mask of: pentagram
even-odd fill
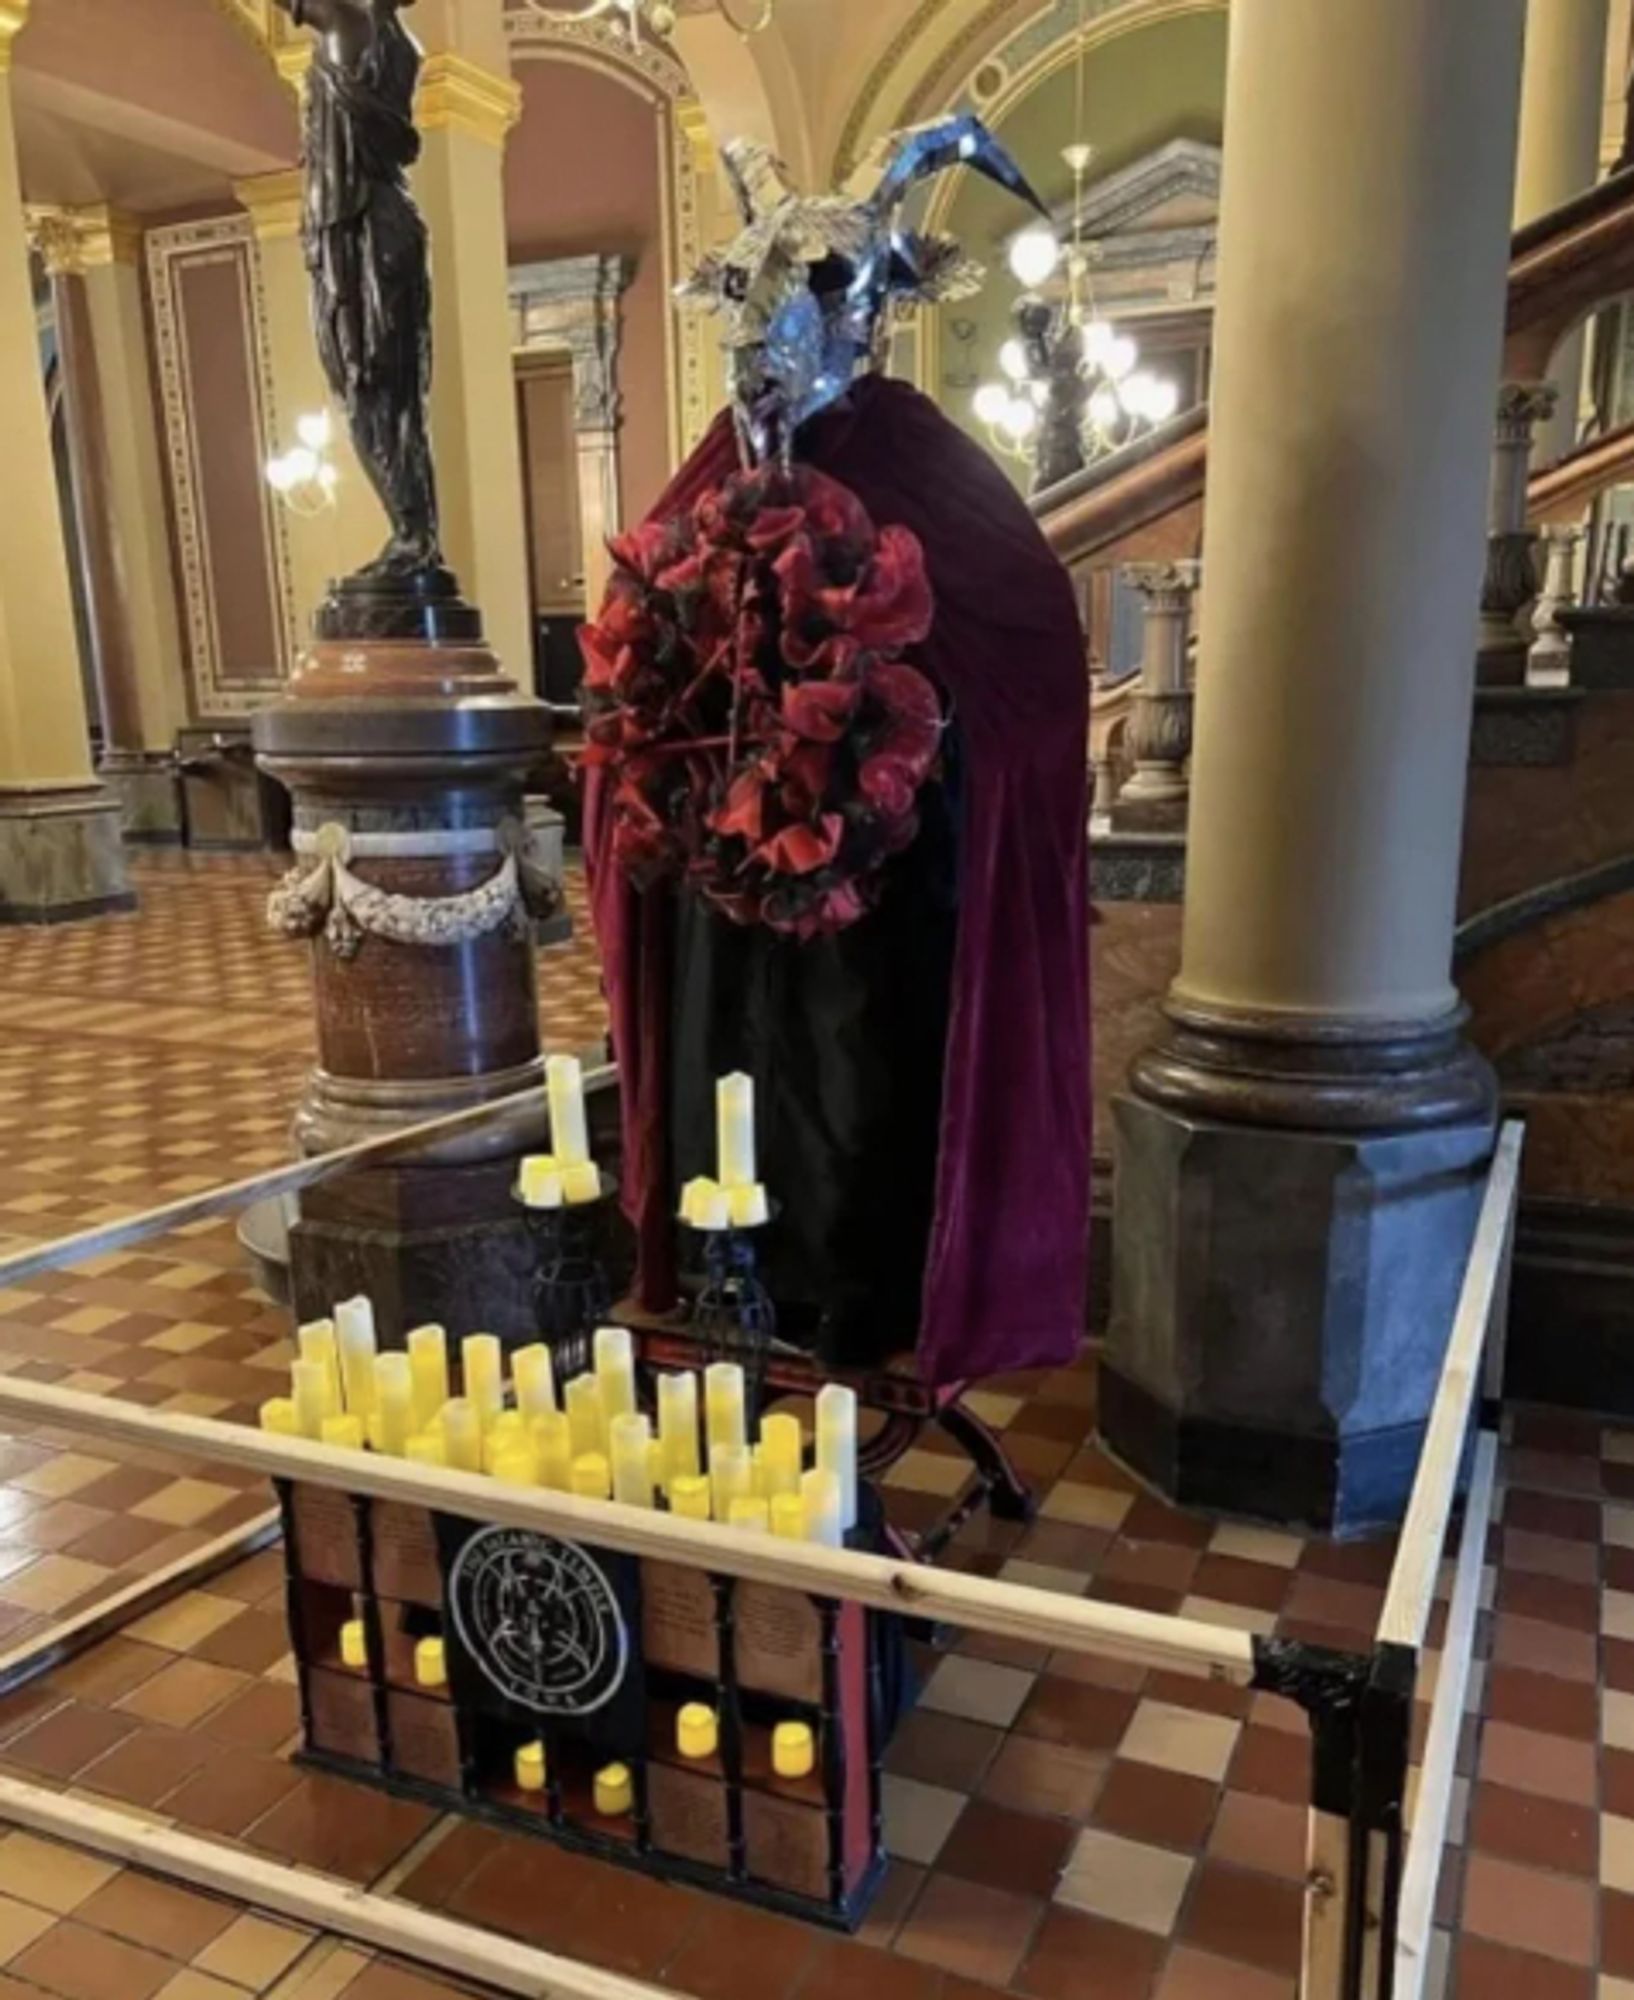
[[[449,1596],[456,1635],[485,1678],[508,1699],[538,1714],[584,1716],[603,1708],[618,1693],[628,1662],[628,1635],[617,1598],[605,1573],[583,1548],[521,1530],[498,1528],[479,1531],[460,1548],[449,1577]]]

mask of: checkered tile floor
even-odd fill
[[[0,1769],[404,1894],[436,1909],[710,2000],[812,2000],[833,1989],[881,2000],[1294,2000],[1308,1741],[1287,1705],[1190,1679],[972,1637],[922,1660],[926,1691],[888,1756],[889,1879],[859,1939],[829,1936],[297,1770],[288,1762],[297,1720],[277,1554],[258,1557],[0,1702]],[[1634,1435],[1544,1412],[1518,1412],[1506,1450],[1431,1986],[1439,2000],[1634,2000]],[[64,933],[0,934],[0,1246],[54,1234],[275,1160],[309,1054],[304,966],[259,929],[260,863],[144,862],[142,914]],[[1340,1548],[1176,1513],[1137,1491],[1091,1443],[1096,1378],[1088,1359],[1077,1369],[989,1383],[977,1402],[1045,1498],[1031,1529],[972,1521],[949,1554],[956,1566],[1110,1601],[1359,1648],[1375,1623],[1391,1551],[1381,1544]],[[0,1841],[0,2000],[245,2000],[436,2000],[450,1989],[350,1947],[12,1835]],[[287,1328],[245,1277],[231,1230],[214,1226],[0,1296],[0,1368],[174,1407],[242,1417],[287,1357]],[[222,1473],[25,1435],[0,1446],[0,1647],[265,1504]],[[580,942],[542,958],[546,1035],[558,1046],[582,1047],[601,1031],[594,961]],[[892,1517],[913,1528],[943,1508],[962,1475],[938,1440],[901,1461],[888,1482]]]

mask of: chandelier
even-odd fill
[[[534,11],[549,17],[584,21],[613,18],[621,20],[632,42],[639,42],[644,30],[659,39],[668,37],[676,26],[679,8],[670,0],[527,0]],[[747,37],[765,31],[775,18],[777,0],[713,0],[714,9],[741,35]],[[687,11],[708,11],[693,7]]]

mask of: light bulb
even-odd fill
[[[331,463],[325,462],[320,465],[318,472],[318,480],[325,493],[333,493],[338,483],[338,469]]]
[[[1026,385],[1026,392],[1030,395],[1035,406],[1042,409],[1048,401],[1050,393],[1050,386],[1047,382],[1035,379]]]
[[[1125,336],[1114,336],[1108,347],[1104,362],[1106,372],[1116,381],[1120,380],[1133,370],[1138,360],[1138,348],[1134,340]]]
[[[1005,416],[1001,421],[1000,428],[1017,443],[1022,442],[1036,430],[1039,421],[1036,406],[1029,400],[1023,397],[1016,397],[1010,403]]]
[[[1054,273],[1060,261],[1060,245],[1052,229],[1041,224],[1025,229],[1012,242],[1009,257],[1011,270],[1019,282],[1029,287],[1042,286]]]
[[[265,475],[269,485],[278,493],[287,493],[294,485],[295,479],[287,460],[283,458],[273,458],[266,463]]]
[[[1173,416],[1179,407],[1180,394],[1177,385],[1171,380],[1154,377],[1150,401],[1150,414],[1153,424],[1161,424]]]
[[[1136,370],[1125,377],[1118,387],[1123,406],[1133,415],[1144,420],[1151,420],[1153,395],[1158,386],[1154,378],[1144,370]]]
[[[300,444],[315,453],[320,453],[326,449],[332,439],[332,422],[329,410],[324,410],[304,415],[298,419],[296,429]]]
[[[1116,392],[1110,388],[1104,387],[1095,392],[1089,400],[1088,413],[1091,421],[1100,432],[1109,433],[1116,428],[1122,415],[1122,409]]]
[[[1015,382],[1025,381],[1029,372],[1026,352],[1022,342],[1017,338],[1011,337],[1001,345],[998,355],[999,364],[1005,375]]]
[[[993,425],[1001,423],[1010,401],[1009,393],[1004,385],[996,382],[988,382],[978,388],[973,399],[973,408],[978,419],[985,424]]]
[[[1082,339],[1084,359],[1093,366],[1104,366],[1107,352],[1116,339],[1116,334],[1111,324],[1103,319],[1088,322],[1082,329]]]

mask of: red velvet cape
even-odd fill
[[[939,1385],[1071,1360],[1085,1330],[1090,1179],[1090,1107],[1087,878],[1088,680],[1073,589],[1024,502],[986,454],[914,388],[872,376],[802,430],[799,457],[854,490],[879,526],[903,524],[923,543],[937,609],[931,637],[909,655],[943,690],[961,739],[963,816],[959,842],[959,911],[938,1158],[936,1213],[928,1245],[918,1357],[922,1375]],[[675,1190],[667,1184],[669,889],[638,894],[612,862],[609,777],[589,771],[585,807],[585,853],[623,1097],[623,1204],[639,1236],[638,1296],[656,1311],[675,1299]],[[738,468],[732,424],[723,414],[654,507],[653,519],[684,510]]]

